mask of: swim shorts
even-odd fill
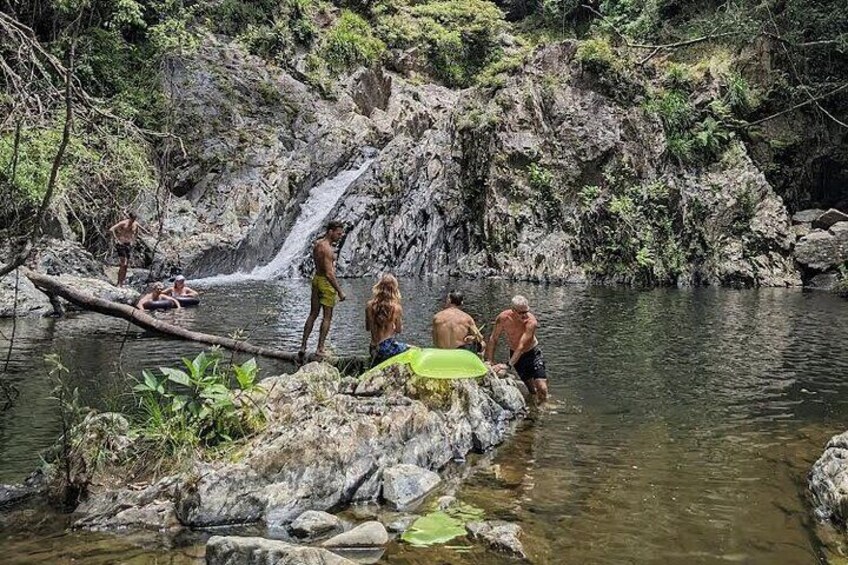
[[[396,340],[393,336],[384,340],[377,345],[371,347],[372,361],[372,367],[377,365],[409,349],[409,345],[403,342]]]
[[[320,305],[332,308],[338,303],[338,294],[325,275],[315,274],[312,279],[312,288],[318,291]]]
[[[540,379],[547,379],[545,363],[542,354],[541,349],[537,346],[521,355],[514,367],[521,380],[526,382],[531,380]],[[511,350],[510,356],[514,353]]]
[[[132,247],[130,244],[122,243],[117,243],[116,248],[117,254],[119,258],[123,258],[129,260],[131,256]]]

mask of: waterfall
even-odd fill
[[[369,156],[356,168],[343,171],[334,177],[326,180],[311,189],[294,224],[276,255],[268,264],[254,268],[249,274],[242,272],[212,277],[193,281],[194,283],[209,284],[231,283],[250,279],[263,280],[278,278],[288,274],[324,225],[327,218],[347,190],[370,166],[375,158]]]

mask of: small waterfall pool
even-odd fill
[[[523,529],[525,546],[534,563],[817,563],[840,556],[842,540],[815,521],[807,496],[806,475],[829,437],[848,428],[848,302],[831,295],[793,290],[654,289],[644,290],[545,286],[495,280],[403,279],[406,339],[415,344],[429,344],[431,319],[451,287],[464,291],[468,311],[490,332],[492,320],[516,292],[527,296],[540,322],[539,341],[546,355],[553,403],[519,428],[456,493],[459,499],[484,509],[488,517],[518,522]],[[22,392],[14,407],[0,414],[0,483],[21,480],[38,462],[38,454],[60,434],[43,356],[56,351],[71,370],[83,403],[103,409],[120,405],[141,369],[175,364],[202,349],[198,345],[151,336],[121,321],[93,314],[74,314],[59,320],[35,318],[19,319],[8,377]],[[171,540],[154,535],[94,534],[66,530],[61,517],[36,513],[29,522],[0,522],[0,552],[4,563],[203,563],[197,538]],[[309,306],[309,281],[286,279],[250,282],[207,290],[202,307],[155,314],[191,329],[226,335],[240,328],[253,343],[295,351]],[[336,309],[328,345],[342,354],[365,354],[368,342],[363,319],[372,279],[341,280],[349,298]],[[397,564],[438,563],[465,564],[510,562],[478,546],[459,541],[448,546],[423,549],[393,542],[380,562]],[[264,376],[293,369],[282,364],[259,360]],[[9,321],[0,319],[0,349],[8,349]]]

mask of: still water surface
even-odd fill
[[[498,281],[473,281],[403,280],[406,339],[417,344],[429,343],[430,319],[449,287],[464,290],[468,309],[490,331],[491,321],[517,291],[527,295],[540,322],[539,339],[546,356],[554,401],[517,430],[515,436],[464,482],[457,496],[486,510],[488,516],[520,522],[526,547],[536,563],[814,563],[837,557],[841,549],[828,529],[815,524],[806,495],[806,474],[829,436],[848,427],[848,302],[825,294],[785,290],[660,289],[648,291],[546,286]],[[126,402],[127,374],[174,362],[201,349],[195,345],[153,337],[117,320],[91,314],[76,314],[61,320],[19,319],[8,373],[22,393],[13,407],[0,414],[0,483],[20,480],[38,463],[38,453],[55,439],[59,427],[42,356],[55,350],[71,370],[84,402],[104,409]],[[295,351],[308,305],[309,284],[298,281],[248,282],[208,290],[202,307],[158,315],[191,328],[225,335],[239,329],[255,343]],[[134,538],[64,532],[62,517],[44,516],[35,528],[0,522],[0,553],[8,563],[196,563],[201,548],[152,536]],[[363,309],[371,281],[343,281],[351,298],[337,308],[330,343],[338,353],[366,354]],[[479,548],[418,550],[393,543],[382,560],[387,563],[497,563],[503,560]],[[12,323],[1,321],[0,352],[4,359]],[[291,369],[266,360],[259,363],[267,376]]]

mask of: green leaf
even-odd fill
[[[457,537],[464,536],[466,532],[462,522],[458,519],[450,516],[446,512],[436,511],[419,518],[402,534],[401,539],[405,542],[415,546],[427,546],[445,543]]]
[[[184,386],[191,387],[191,381],[189,375],[182,371],[177,369],[166,367],[160,367],[159,370],[166,376],[168,380]]]

